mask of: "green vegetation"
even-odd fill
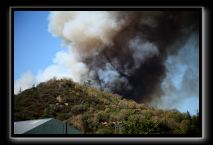
[[[194,136],[200,135],[200,122],[199,115],[190,116],[189,112],[181,113],[176,110],[162,110],[149,107],[144,104],[139,104],[131,100],[124,99],[120,96],[106,92],[90,87],[90,83],[86,83],[82,85],[75,83],[71,80],[67,79],[55,80],[57,79],[52,79],[33,87],[20,93],[14,97],[14,120],[16,121],[52,117],[64,121],[88,134],[186,134]]]

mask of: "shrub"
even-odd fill
[[[113,130],[109,128],[102,128],[100,129],[99,129],[95,132],[98,134],[113,134]]]
[[[178,128],[178,124],[175,120],[174,118],[169,118],[165,121],[167,121],[167,124],[169,128],[174,129]]]
[[[146,119],[150,120],[152,117],[152,112],[150,110],[146,110],[144,113],[145,119]]]
[[[62,121],[68,119],[69,117],[70,116],[66,113],[58,113],[56,118]]]
[[[102,111],[98,113],[97,118],[99,123],[102,122],[108,121],[109,119],[109,114],[105,112]]]
[[[125,134],[142,134],[146,133],[151,129],[154,127],[154,123],[150,120],[146,120],[139,115],[132,115],[130,116],[129,116],[128,120],[123,122],[122,125],[122,133]]]
[[[188,134],[190,130],[190,123],[191,125],[190,120],[182,120],[180,124],[180,129],[183,134]]]
[[[78,104],[80,105],[76,105],[72,107],[71,112],[75,115],[80,114],[86,111],[88,107],[88,105],[84,104]]]
[[[93,123],[93,115],[86,112],[86,113],[83,114],[81,119],[82,125],[84,132],[85,133],[87,133],[93,131],[94,124]]]
[[[167,113],[166,116],[168,118],[174,118],[176,122],[179,122],[180,123],[182,119],[181,120],[181,116],[180,112],[176,111],[171,111]]]
[[[122,121],[127,120],[129,116],[132,112],[131,110],[127,109],[122,109],[119,111],[114,113],[110,113],[110,120],[113,121]]]

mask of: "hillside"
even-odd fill
[[[144,104],[139,104],[131,100],[124,99],[120,96],[99,90],[89,86],[89,82],[82,85],[75,83],[71,80],[67,79],[55,80],[57,79],[52,79],[46,82],[45,82],[19,93],[20,94],[14,96],[14,121],[16,121],[52,117],[67,122],[85,133],[91,134],[188,134],[194,136],[200,135],[199,122],[199,116],[192,116],[188,113],[181,113],[176,110],[162,110],[149,107]]]

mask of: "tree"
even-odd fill
[[[84,132],[85,133],[87,133],[93,131],[93,122],[92,118],[93,118],[92,114],[90,114],[86,112],[86,113],[83,114],[81,120]]]
[[[22,91],[21,87],[19,90],[19,93],[23,92]]]
[[[191,126],[190,120],[182,120],[180,124],[180,129],[183,134],[189,134],[189,132],[191,128],[190,124]]]
[[[201,122],[199,117],[199,113],[197,116],[192,116],[191,123],[191,134],[196,135],[200,135],[201,131]]]
[[[191,119],[191,116],[188,110],[187,111],[187,118],[190,119]]]
[[[92,84],[92,80],[88,79],[90,80],[88,80],[83,83],[87,86],[91,86]]]
[[[184,112],[184,119],[189,120],[191,119],[191,116],[188,110],[185,114]]]

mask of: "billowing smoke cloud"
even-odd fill
[[[177,11],[123,11],[121,12],[107,11],[57,11],[51,12],[48,19],[49,21],[48,31],[55,37],[62,39],[63,45],[68,48],[68,52],[59,52],[56,56],[54,64],[36,76],[39,81],[49,77],[51,75],[44,76],[53,70],[57,69],[56,77],[59,70],[64,70],[61,76],[69,77],[78,82],[82,82],[88,79],[92,80],[94,86],[115,93],[117,93],[125,97],[136,100],[138,102],[150,102],[153,104],[162,104],[163,98],[168,97],[179,99],[179,97],[172,97],[179,92],[182,92],[182,98],[189,96],[198,96],[198,92],[194,91],[199,88],[196,82],[200,76],[197,70],[199,66],[190,63],[198,61],[198,47],[190,46],[195,40],[198,44],[198,39],[190,39],[197,35],[199,30],[199,12],[195,11]],[[195,75],[190,75],[192,73]]]
[[[165,78],[168,79],[166,71],[167,66],[165,62],[168,61],[170,55],[177,55],[179,49],[184,45],[191,33],[198,30],[198,26],[199,18],[196,12],[188,11],[170,11],[162,12],[158,11],[128,12],[107,12],[101,11],[89,12],[85,11],[67,12],[59,12],[55,11],[50,13],[49,22],[49,31],[55,36],[61,38],[66,46],[73,50],[72,52],[78,56],[78,60],[75,62],[82,62],[87,69],[86,74],[80,73],[78,78],[92,79],[95,86],[111,91],[140,102],[143,101],[150,101],[154,98],[162,96],[167,92],[162,88],[162,83]],[[176,67],[170,69],[176,69],[180,72],[183,66]]]
[[[49,30],[53,35],[54,36],[58,36],[62,38],[64,42],[68,45],[73,45],[73,47],[78,53],[82,57],[89,57],[93,56],[103,49],[104,49],[105,46],[109,46],[114,45],[112,41],[114,36],[121,30],[125,23],[123,22],[125,22],[124,18],[120,19],[116,18],[118,17],[118,13],[114,12],[104,12],[106,11],[96,12],[92,11],[88,12],[81,11],[75,12],[59,12],[55,11],[57,12],[51,12],[49,17],[50,21],[49,26]]]

